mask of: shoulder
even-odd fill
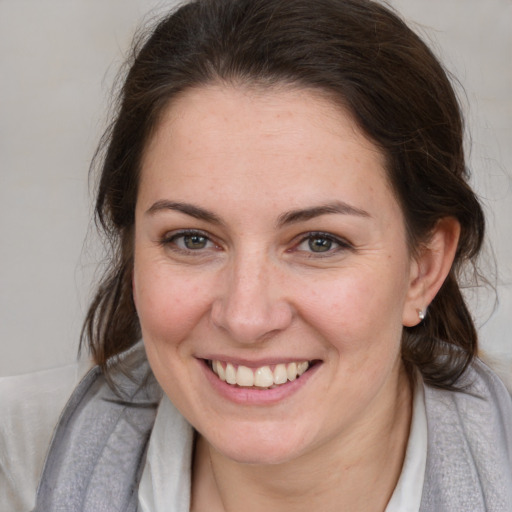
[[[123,364],[131,369],[130,373],[123,373],[118,365],[111,370],[109,383],[98,367],[91,370],[74,391],[62,414],[48,453],[37,494],[36,510],[82,510],[85,503],[102,503],[93,510],[113,510],[114,502],[133,501],[133,484],[138,478],[148,439],[154,422],[156,411],[162,392],[151,373],[142,347],[138,346],[123,356]]]
[[[425,391],[427,418],[430,433],[445,432],[444,438],[448,438],[450,434],[457,432],[464,436],[467,441],[472,443],[474,448],[486,443],[499,444],[504,459],[512,468],[512,398],[509,392],[501,380],[486,364],[479,360],[475,360],[466,371],[457,384],[461,389],[454,391],[441,390],[426,386]],[[484,456],[487,450],[473,452]]]
[[[468,368],[457,383],[459,389],[455,391],[449,391],[426,386],[425,391],[427,399],[427,410],[434,413],[436,409],[442,409],[449,408],[452,414],[458,416],[460,420],[470,421],[474,420],[479,423],[483,420],[482,415],[487,413],[486,422],[491,427],[489,423],[492,419],[492,426],[506,430],[511,429],[512,409],[512,396],[502,381],[492,369],[477,358]]]
[[[36,489],[52,434],[64,406],[75,386],[87,368],[83,364],[77,363],[53,369],[16,376],[0,378],[0,510],[28,510],[33,507]]]
[[[460,391],[448,391],[425,386],[425,401],[428,431],[428,445],[426,479],[423,500],[432,506],[424,510],[480,510],[507,511],[512,499],[512,399],[507,389],[495,373],[481,361],[475,360],[458,382]]]

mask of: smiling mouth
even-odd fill
[[[215,375],[222,381],[233,386],[249,388],[270,389],[280,386],[293,381],[299,378],[315,364],[315,361],[301,361],[271,365],[267,365],[256,368],[251,368],[241,365],[235,365],[215,360],[207,360],[207,364]]]

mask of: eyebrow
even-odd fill
[[[154,215],[157,212],[170,210],[180,212],[197,219],[205,221],[214,224],[219,225],[223,224],[222,220],[217,215],[210,211],[188,203],[179,202],[175,202],[167,200],[159,200],[152,205],[146,212],[146,214]]]
[[[369,213],[363,210],[350,205],[342,201],[337,201],[327,204],[301,209],[291,210],[280,215],[276,223],[278,227],[305,221],[327,214],[336,214],[351,215],[361,217],[371,217]],[[146,214],[153,215],[158,212],[168,210],[181,212],[194,218],[218,225],[224,225],[222,219],[214,213],[206,209],[187,203],[164,200],[159,200],[152,205],[146,212]]]
[[[280,215],[277,222],[278,227],[309,220],[327,214],[339,214],[356,216],[361,217],[371,217],[369,213],[363,210],[350,205],[342,201],[336,201],[334,202],[309,208],[293,210]]]

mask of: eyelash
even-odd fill
[[[334,248],[329,248],[325,251],[304,251],[309,258],[317,258],[328,257],[343,251],[355,249],[350,243],[329,233],[317,231],[319,232],[309,232],[301,237],[298,242],[290,251],[300,250],[299,247],[306,242],[315,240],[316,239],[322,239],[338,246]]]
[[[198,230],[185,230],[177,232],[164,236],[160,241],[160,245],[169,248],[174,251],[182,253],[191,254],[196,254],[198,255],[206,248],[192,249],[181,247],[178,246],[176,242],[179,239],[184,239],[187,237],[197,237],[204,238],[207,244],[209,243],[215,246],[217,245],[212,241],[211,237],[208,233]]]
[[[355,249],[350,243],[329,233],[317,231],[315,232],[310,232],[301,235],[297,243],[286,252],[303,252],[309,258],[317,258],[328,257],[343,251]],[[213,244],[214,247],[219,247],[212,240],[210,235],[206,232],[198,230],[184,230],[164,236],[160,241],[160,245],[169,248],[174,251],[192,255],[200,255],[205,249],[211,249],[211,247],[192,249],[184,247],[178,247],[177,240],[189,237],[197,237],[204,238],[207,244]],[[311,242],[316,239],[319,240],[324,240],[337,246],[333,248],[331,247],[324,251],[318,251],[299,249],[301,245],[307,242]]]

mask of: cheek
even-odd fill
[[[402,326],[401,322],[404,303],[405,289],[400,282],[403,278],[396,280],[383,277],[377,272],[366,269],[359,269],[336,279],[315,283],[315,287],[308,289],[307,300],[303,301],[303,315],[307,320],[340,354],[358,352],[365,356],[363,352],[370,350],[375,353],[388,352],[393,347],[398,348],[400,342]]]
[[[209,289],[205,280],[200,284],[196,280],[188,278],[181,273],[163,270],[156,265],[135,265],[134,272],[134,296],[143,336],[146,342],[163,341],[167,343],[179,343],[198,323],[209,307]]]

